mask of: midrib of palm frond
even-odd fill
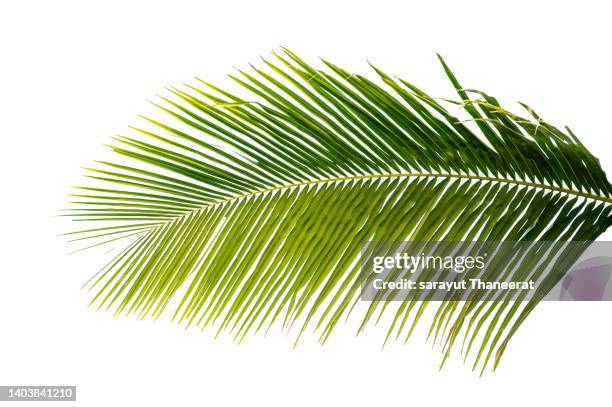
[[[393,178],[437,178],[458,179],[495,182],[496,183],[518,185],[543,190],[551,191],[602,202],[608,203],[612,203],[612,198],[594,194],[587,193],[571,189],[536,183],[527,181],[487,176],[444,173],[412,172],[396,173],[374,174],[333,177],[321,179],[303,181],[275,186],[259,190],[252,191],[204,205],[197,210],[202,210],[229,203],[242,199],[276,191],[287,189],[297,188],[310,185],[318,185],[338,182],[358,180],[374,180]]]
[[[121,147],[109,146],[118,154],[155,170],[100,161],[104,169],[92,168],[90,177],[106,187],[84,187],[70,215],[77,220],[114,222],[108,226],[72,233],[79,240],[112,237],[109,243],[128,236],[134,240],[97,275],[91,287],[103,283],[92,301],[120,312],[159,316],[182,285],[191,281],[175,312],[178,321],[205,326],[220,320],[218,331],[229,329],[239,340],[266,324],[272,325],[286,309],[283,326],[291,326],[301,316],[305,316],[300,335],[318,310],[323,311],[316,325],[324,342],[337,322],[358,300],[359,279],[351,262],[365,240],[537,240],[593,240],[612,223],[612,189],[598,162],[568,128],[568,135],[542,120],[531,108],[526,108],[535,121],[521,118],[500,107],[495,98],[479,91],[463,89],[444,62],[443,67],[462,100],[455,103],[467,113],[478,134],[448,112],[440,103],[406,81],[392,79],[379,69],[372,67],[395,96],[364,77],[351,74],[324,60],[336,76],[312,68],[288,49],[285,53],[293,63],[274,53],[290,73],[265,60],[271,74],[254,67],[261,80],[241,70],[244,79],[230,76],[258,100],[248,101],[201,80],[209,91],[187,86],[195,95],[172,87],[170,91],[179,101],[162,98],[166,105],[156,105],[187,131],[145,117],[150,124],[167,132],[170,138],[144,129],[135,129],[143,138],[117,137]],[[522,308],[490,302],[464,304],[456,317],[453,301],[441,303],[429,333],[443,340],[445,361],[463,326],[468,343],[466,357],[479,333],[490,323],[486,337],[480,344],[475,364],[485,366],[496,348],[495,364],[521,321],[530,313],[537,300]],[[411,301],[401,304],[386,338],[408,329],[408,339],[426,305]],[[360,333],[379,308],[373,302],[360,327]],[[415,307],[418,312],[410,324],[407,317]],[[469,100],[468,93],[480,95],[484,100]],[[240,249],[246,257],[237,261]],[[222,144],[210,143],[208,135]]]

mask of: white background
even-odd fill
[[[264,338],[256,337],[238,347],[228,338],[212,339],[210,334],[184,330],[164,319],[154,322],[114,317],[85,308],[90,295],[79,287],[104,261],[98,255],[67,255],[71,248],[58,235],[72,227],[55,216],[68,200],[69,186],[80,182],[83,167],[104,152],[102,145],[112,135],[125,132],[137,114],[148,109],[145,101],[164,87],[190,80],[194,74],[221,84],[233,65],[243,66],[283,44],[311,60],[321,55],[357,72],[367,72],[366,57],[389,72],[406,78],[437,96],[453,96],[434,54],[442,53],[466,87],[482,88],[517,110],[516,100],[526,101],[550,122],[569,126],[602,161],[607,172],[612,172],[610,109],[612,96],[611,11],[603,2],[524,2],[515,0],[502,5],[489,1],[467,2],[308,1],[118,2],[107,1],[96,3],[56,1],[3,1],[0,6],[0,148],[1,159],[0,384],[61,384],[78,385],[78,405],[368,405],[373,406],[418,405],[587,405],[609,404],[612,328],[609,322],[612,303],[546,303],[539,306],[512,341],[497,372],[480,378],[456,357],[438,373],[439,354],[417,334],[406,347],[396,345],[380,351],[381,334],[375,329],[355,340],[352,327],[340,328],[324,348],[308,337],[293,351],[290,340],[276,330]]]

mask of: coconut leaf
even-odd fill
[[[325,60],[323,70],[312,67],[286,48],[258,66],[229,76],[241,89],[234,94],[203,81],[170,90],[156,105],[164,118],[145,118],[149,125],[113,139],[114,161],[98,161],[86,174],[90,181],[77,189],[67,216],[90,225],[68,235],[89,245],[121,244],[121,251],[90,280],[94,305],[121,314],[158,317],[168,310],[179,323],[231,333],[238,340],[272,326],[294,327],[296,339],[310,325],[323,342],[359,301],[360,283],[359,255],[365,241],[536,241],[595,240],[610,224],[611,187],[597,160],[568,129],[561,130],[539,118],[527,105],[528,119],[501,108],[495,98],[480,91],[464,89],[441,58],[442,66],[461,100],[436,100],[405,80],[392,77],[373,66],[373,79],[351,73]],[[463,343],[463,355],[474,355],[473,368],[497,364],[511,337],[539,301],[448,301],[433,303],[416,296],[394,308],[377,301],[368,304],[359,331],[385,313],[393,313],[387,337],[407,340],[428,305],[438,305],[429,334],[441,344],[445,360],[456,343]]]

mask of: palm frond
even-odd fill
[[[323,342],[360,299],[359,255],[364,241],[478,241],[595,240],[610,224],[611,187],[597,160],[569,129],[561,130],[544,121],[526,105],[530,118],[522,118],[500,107],[496,99],[483,92],[464,89],[441,58],[442,66],[461,100],[434,99],[407,81],[392,77],[372,65],[378,81],[350,73],[326,60],[324,69],[315,69],[286,48],[258,67],[229,76],[246,94],[241,97],[199,79],[196,84],[172,89],[157,105],[167,119],[144,118],[151,126],[135,129],[132,135],[115,137],[111,148],[121,159],[97,162],[86,175],[92,182],[77,189],[68,217],[100,225],[71,233],[71,238],[93,245],[126,241],[122,249],[89,283],[95,293],[91,303],[119,314],[159,317],[169,307],[177,322],[231,333],[238,340],[276,324],[288,328],[296,324],[296,338],[311,324]],[[440,301],[429,333],[441,341],[445,360],[458,339],[463,338],[465,358],[474,352],[474,367],[497,363],[511,337],[538,301]],[[406,340],[430,303],[416,297],[397,306],[387,337]],[[388,303],[371,302],[359,330],[388,308]]]

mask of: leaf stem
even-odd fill
[[[527,181],[485,176],[444,173],[416,172],[414,173],[389,173],[335,177],[291,183],[245,193],[211,203],[204,206],[200,209],[205,209],[245,198],[251,196],[256,196],[270,192],[309,185],[322,184],[345,181],[358,180],[412,177],[449,178],[477,180],[519,185],[562,193],[608,203],[612,203],[612,197],[607,197],[555,186],[535,183]]]

